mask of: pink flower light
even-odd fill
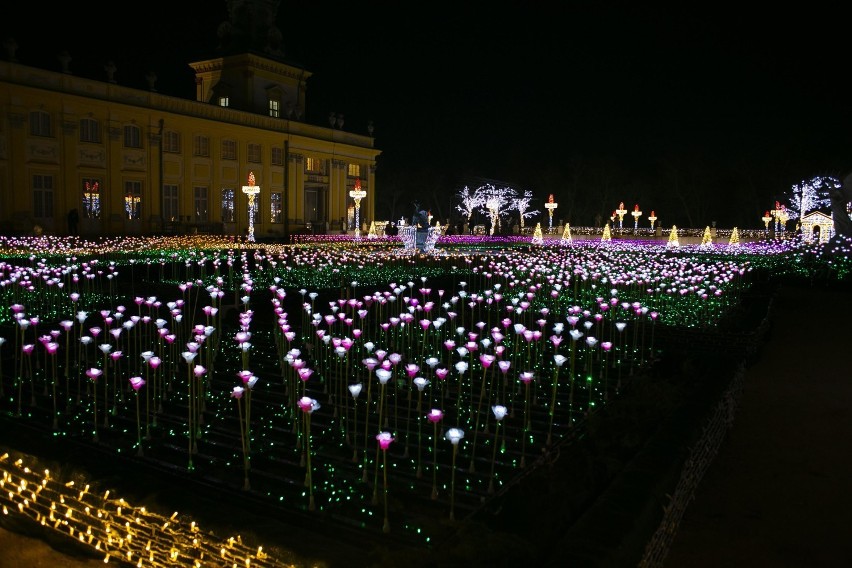
[[[320,408],[320,404],[316,400],[306,396],[304,396],[297,401],[297,404],[302,411],[309,414]]]
[[[377,440],[381,449],[386,451],[390,445],[395,439],[390,432],[381,432],[375,436]]]
[[[444,416],[443,410],[433,408],[426,416],[428,420],[434,424],[440,421]]]

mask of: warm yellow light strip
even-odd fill
[[[142,567],[214,566],[252,568],[295,567],[295,565],[272,558],[259,547],[247,547],[238,535],[223,541],[208,533],[204,533],[195,522],[181,520],[177,512],[167,517],[150,512],[144,507],[134,507],[121,498],[110,498],[110,490],[101,495],[90,492],[88,484],[80,491],[73,482],[62,483],[52,478],[48,470],[38,473],[25,465],[23,459],[12,460],[9,453],[0,455],[0,511],[4,515],[24,517],[77,541],[104,555],[104,564],[113,558]]]

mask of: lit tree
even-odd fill
[[[498,188],[491,184],[487,184],[477,189],[476,193],[482,195],[482,200],[481,211],[489,216],[491,220],[491,225],[490,234],[494,234],[500,226],[502,217],[508,215],[509,212],[515,209],[515,198],[518,196],[516,190],[508,187]]]
[[[462,202],[455,208],[470,220],[474,212],[479,212],[489,217],[491,222],[490,234],[494,234],[501,226],[503,218],[508,216],[512,211],[518,211],[522,228],[524,219],[529,219],[539,214],[539,210],[529,210],[533,192],[525,190],[521,196],[516,189],[509,187],[498,187],[488,182],[472,191],[466,185],[457,195]]]
[[[457,207],[457,210],[464,214],[469,222],[470,222],[473,213],[480,207],[484,205],[483,195],[480,192],[480,188],[472,192],[468,186],[466,186],[456,195],[460,198],[461,202]]]
[[[808,180],[804,180],[798,184],[792,186],[789,195],[789,205],[786,209],[790,220],[795,220],[799,219],[810,211],[830,207],[831,203],[829,193],[831,189],[840,187],[841,183],[838,179],[828,176],[818,176]]]
[[[539,214],[539,210],[528,211],[532,197],[532,192],[529,190],[525,190],[522,196],[515,197],[513,200],[513,206],[512,208],[518,211],[519,215],[520,228],[524,229],[524,219],[534,217]]]

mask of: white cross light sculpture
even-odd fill
[[[631,214],[634,218],[634,231],[638,229],[638,225],[639,219],[642,215],[642,211],[639,208],[638,204],[635,204],[634,209],[631,213]]]
[[[651,215],[647,218],[650,222],[651,227],[652,231],[654,229],[654,225],[657,219],[656,215],[654,210],[652,210]]]
[[[549,216],[549,229],[553,230],[552,229],[553,219],[553,211],[559,206],[555,201],[554,203],[554,198],[553,194],[549,194],[548,202],[543,206],[548,210]]]
[[[256,185],[255,175],[251,171],[248,176],[248,185],[242,186],[242,190],[248,197],[249,220],[248,233],[248,242],[255,242],[254,233],[254,222],[255,200],[256,195],[260,192],[260,187]]]
[[[360,178],[356,178],[354,189],[350,190],[349,194],[355,203],[355,240],[360,240],[360,203],[363,198],[366,197],[366,191],[361,188]]]
[[[760,218],[764,221],[765,227],[765,232],[769,233],[769,225],[772,220],[773,220],[773,216],[770,213],[770,211],[766,211],[765,215]]]
[[[622,202],[621,202],[618,209],[614,211],[618,215],[619,223],[619,229],[623,229],[623,218],[627,211],[624,207],[624,203]]]

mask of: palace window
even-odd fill
[[[81,142],[96,143],[101,143],[101,137],[99,121],[89,118],[80,119],[80,127],[79,129]]]
[[[141,129],[135,125],[126,125],[123,130],[124,134],[124,147],[131,148],[142,148]]]
[[[348,164],[348,176],[351,177],[360,177],[361,173],[360,172],[360,165],[358,164]]]
[[[32,176],[33,217],[37,219],[51,219],[54,215],[54,177],[51,175],[41,175],[37,174]]]
[[[141,215],[142,182],[138,180],[129,180],[124,182],[124,198],[125,202],[124,206],[126,219],[139,219]]]
[[[34,111],[30,113],[30,134],[34,136],[48,137],[52,137],[52,123],[50,114],[43,111]]]
[[[164,133],[163,146],[163,151],[171,153],[181,153],[181,138],[180,133],[173,131],[168,131]]]
[[[276,118],[280,117],[280,101],[271,99],[267,102],[269,102],[269,116]]]
[[[283,148],[279,147],[273,147],[271,150],[271,165],[282,166],[284,165],[284,153]]]
[[[208,187],[197,186],[194,190],[195,222],[200,223],[208,222]]]
[[[229,107],[229,97],[227,96],[220,96],[218,99],[218,105],[221,107]]]
[[[248,143],[247,161],[253,163],[260,163],[262,156],[262,146],[259,144]]]
[[[226,189],[228,188],[222,190],[221,208],[222,212],[222,222],[227,223],[235,223],[235,193],[234,189]]]
[[[209,157],[209,137],[202,135],[196,135],[194,138],[193,155],[199,157]]]
[[[226,160],[237,160],[237,146],[235,140],[223,140],[221,146],[222,149],[221,154],[221,159]]]
[[[308,157],[306,160],[306,171],[313,173],[323,173],[323,162],[320,158]]]
[[[178,185],[174,184],[164,184],[162,191],[162,216],[164,221],[173,222],[178,220]]]
[[[101,215],[101,199],[100,180],[93,178],[84,178],[83,183],[82,206],[83,218],[92,219],[100,219]]]

